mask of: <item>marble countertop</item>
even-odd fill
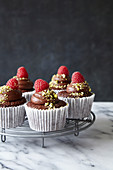
[[[94,124],[86,130],[81,132],[78,137],[73,136],[75,135],[70,135],[63,137],[52,138],[52,139],[48,138],[45,142],[46,148],[41,148],[41,139],[29,139],[23,138],[25,139],[11,137],[7,137],[7,141],[4,143],[0,142],[0,169],[19,170],[76,170],[112,170],[113,168],[113,102],[94,102],[92,109],[96,116],[96,120]]]

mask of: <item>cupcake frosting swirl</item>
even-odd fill
[[[70,77],[64,74],[58,75],[60,74],[55,74],[57,75],[53,75],[51,82],[50,81],[49,85],[51,89],[59,89],[57,90],[62,89],[66,89],[67,86],[70,82]]]
[[[22,96],[22,95],[21,91],[15,89],[15,90],[10,88],[9,86],[3,85],[5,86],[1,86],[0,89],[0,106],[7,106],[5,107],[13,105],[18,105],[19,103],[22,104],[20,103],[25,103],[25,100]]]
[[[57,96],[62,97],[60,96],[65,97],[68,98],[66,97],[77,98],[86,97],[92,95],[91,89],[87,82],[85,81],[86,82],[78,83],[74,83],[72,82],[67,86],[66,91],[62,91],[57,94],[59,95]]]
[[[31,90],[33,90],[33,83],[30,79],[26,78],[18,78],[16,75],[15,77],[18,81],[18,85],[20,90],[23,92]]]
[[[85,96],[89,96],[90,93],[91,95],[91,89],[87,82],[85,81],[86,82],[78,83],[72,83],[72,82],[68,85],[66,90],[68,94],[69,93],[70,93],[74,96],[82,97]]]
[[[58,98],[55,92],[51,90],[47,89],[45,90],[44,90],[40,92],[36,92],[32,95],[31,100],[32,103],[38,105],[44,105],[44,106],[49,108],[53,108],[55,104],[58,100]]]

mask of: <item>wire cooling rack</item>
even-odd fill
[[[95,119],[95,114],[91,111],[90,115],[88,115],[90,116],[82,119],[71,119],[67,118],[66,121],[65,127],[63,129],[55,131],[45,132],[38,132],[31,129],[30,130],[29,124],[27,118],[26,119],[24,123],[21,127],[12,128],[10,129],[6,129],[2,128],[0,133],[1,137],[1,141],[4,142],[6,141],[6,136],[14,137],[25,138],[42,138],[42,142],[41,145],[44,149],[44,139],[46,138],[50,138],[55,137],[68,135],[73,134],[76,136],[78,136],[80,132],[88,128],[94,123]]]

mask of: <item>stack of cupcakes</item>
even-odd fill
[[[54,90],[56,94],[57,93],[60,91],[65,90],[66,90],[67,85],[69,84],[71,80],[70,81],[69,72],[66,66],[62,66],[60,67],[59,68],[57,74],[52,76],[52,78],[49,84],[50,89]]]

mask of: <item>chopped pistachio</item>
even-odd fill
[[[4,96],[7,96],[7,94],[4,94]]]
[[[89,88],[89,92],[91,92],[91,88]]]
[[[57,94],[54,94],[54,97],[57,98],[58,97]]]
[[[84,93],[85,92],[81,92],[82,97]]]
[[[50,93],[50,90],[48,88],[47,93]]]
[[[43,92],[42,90],[42,96],[46,95],[45,94],[44,90]]]
[[[48,101],[46,104],[45,102],[45,106],[48,106],[49,105]]]
[[[77,92],[78,91],[81,89],[77,88]]]
[[[53,103],[50,103],[49,106],[51,109],[53,107]]]

